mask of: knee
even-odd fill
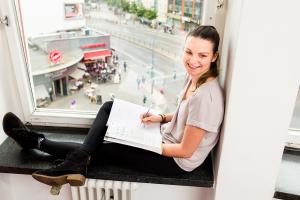
[[[113,103],[113,101],[106,101],[102,106],[100,110],[102,110],[106,112],[106,113],[110,113]]]
[[[107,108],[111,108],[113,104],[113,101],[107,101],[101,106]]]

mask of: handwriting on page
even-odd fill
[[[145,148],[149,149],[154,150],[160,149],[161,143],[162,138],[160,132],[160,123],[152,123],[149,125],[141,126],[141,122],[140,115],[147,112],[149,108],[131,103],[132,102],[127,102],[119,99],[115,99],[107,123],[108,128],[105,137],[109,141],[118,142],[122,144],[126,144],[140,148]]]
[[[153,129],[156,129],[156,127],[149,125],[148,124],[145,128],[135,127],[129,127],[125,125],[119,124],[112,122],[109,126],[107,132],[107,136],[114,137],[125,140],[143,144],[152,145],[157,144],[158,140],[160,140],[160,137],[158,137],[154,134],[153,133]]]

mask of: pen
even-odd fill
[[[143,118],[147,117],[148,114],[150,110],[150,107],[147,112],[145,112],[147,113],[143,115]],[[145,128],[145,123],[144,126]]]

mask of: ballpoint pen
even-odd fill
[[[148,110],[143,116],[143,118],[147,117],[148,114],[150,110],[150,106]],[[145,128],[145,123],[144,126]],[[142,123],[142,122],[141,121],[141,123]]]

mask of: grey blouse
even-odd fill
[[[183,96],[191,80],[189,77],[180,96],[178,105],[171,121],[171,122],[162,125],[161,129],[163,141],[165,143],[180,143],[184,133],[184,129],[186,125],[190,125],[204,129],[206,132],[199,145],[191,157],[187,158],[180,158],[174,157],[175,162],[185,171],[191,171],[202,164],[209,153],[216,144],[219,137],[219,130],[223,119],[224,109],[223,93],[218,81],[218,79],[211,80],[203,84],[190,95],[188,99],[183,100]]]

